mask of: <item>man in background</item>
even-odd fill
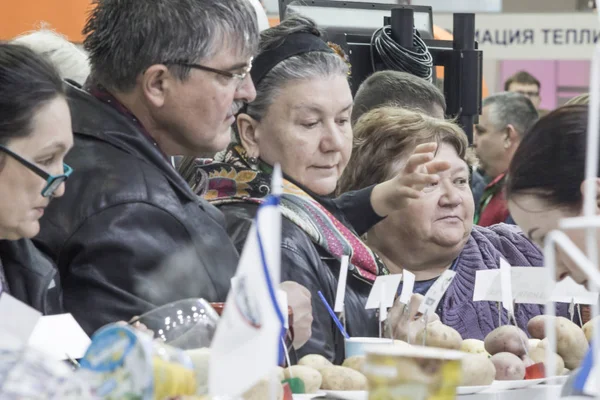
[[[539,108],[541,101],[540,91],[541,89],[541,85],[538,79],[526,71],[519,71],[510,77],[505,81],[504,88],[505,92],[514,92],[522,94],[530,100],[537,110]]]
[[[482,114],[479,119],[479,123],[475,127],[473,138],[473,144],[481,165],[481,167],[489,181],[478,203],[475,203],[475,223],[481,226],[488,226],[499,223],[514,223],[509,213],[503,193],[503,188],[508,168],[516,150],[521,140],[538,119],[538,112],[529,98],[519,93],[504,92],[490,96],[483,100],[482,107]]]
[[[423,113],[432,117],[441,119],[445,118],[446,102],[443,94],[435,85],[421,78],[405,72],[388,70],[374,73],[361,84],[355,96],[351,120],[354,126],[362,115],[373,109],[378,107],[391,105]],[[473,193],[475,204],[478,204],[485,188],[486,184],[481,174],[473,169],[471,177],[471,188]]]

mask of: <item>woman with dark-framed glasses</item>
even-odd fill
[[[12,295],[46,314],[56,313],[62,310],[58,273],[52,262],[36,249],[29,239],[37,235],[40,229],[39,221],[52,198],[63,196],[65,182],[72,172],[71,168],[63,162],[63,158],[73,145],[70,114],[61,78],[48,61],[25,47],[13,44],[0,43],[0,291]]]

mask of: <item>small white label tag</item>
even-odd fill
[[[419,313],[426,315],[433,315],[436,311],[439,304],[443,296],[452,282],[456,274],[457,273],[451,270],[446,270],[436,281],[431,287],[426,294],[424,299],[419,308]]]

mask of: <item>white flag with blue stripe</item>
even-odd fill
[[[211,396],[239,396],[260,380],[270,376],[281,358],[281,340],[284,323],[284,311],[287,317],[287,310],[281,310],[277,298],[281,269],[281,215],[279,206],[282,189],[281,169],[277,166],[273,170],[272,193],[258,209],[253,225],[249,231],[227,299],[226,305],[212,343],[209,376],[209,391]]]

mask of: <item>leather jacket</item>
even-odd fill
[[[306,233],[298,226],[286,218],[282,218],[281,281],[294,281],[304,286],[311,292],[313,313],[312,336],[304,346],[297,350],[298,359],[308,354],[319,354],[336,364],[341,364],[345,358],[344,339],[316,292],[321,291],[331,307],[334,306],[340,263],[321,248],[313,243]],[[351,337],[377,337],[379,332],[375,310],[364,310],[372,285],[349,273],[346,287],[345,304],[346,330]],[[369,201],[371,190],[359,200],[355,196],[360,196],[360,192],[350,193],[334,201],[327,199],[325,205],[322,199],[317,199],[343,223],[349,227],[353,225],[346,220],[346,214],[359,227],[358,232],[363,233],[382,219],[372,211]],[[227,229],[236,247],[241,251],[258,206],[250,203],[223,204],[219,208],[226,217]]]
[[[201,297],[209,301],[225,301],[238,262],[238,254],[225,231],[223,215],[216,208],[195,195],[165,157],[143,133],[135,122],[117,109],[70,85],[68,91],[75,145],[64,161],[75,170],[66,184],[66,195],[51,202],[41,222],[41,232],[34,242],[55,261],[60,272],[63,288],[65,310],[72,313],[89,335],[106,323],[132,318],[160,305],[181,299]]]
[[[4,272],[9,294],[39,311],[45,315],[63,313],[60,279],[55,266],[50,259],[38,250],[28,238],[15,241],[0,240],[0,263]]]

